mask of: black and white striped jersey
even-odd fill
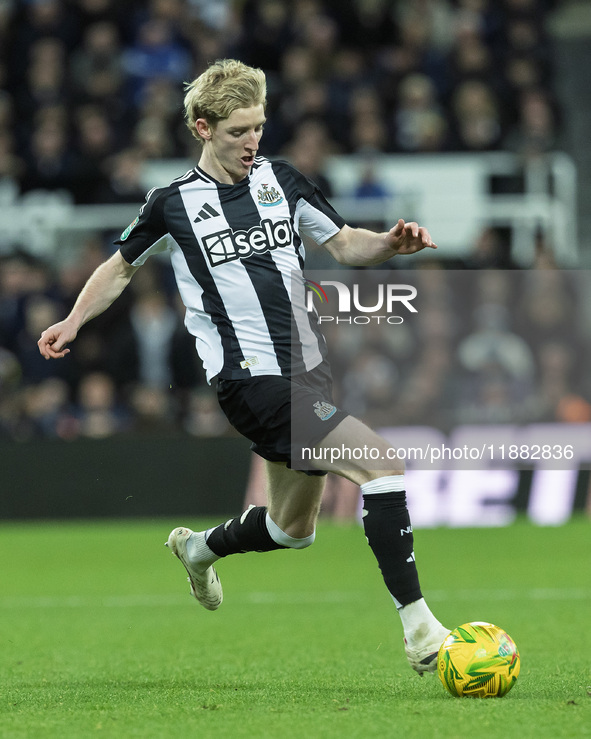
[[[325,357],[325,343],[317,327],[315,315],[305,311],[303,268],[305,255],[301,234],[321,245],[346,225],[314,184],[286,162],[257,157],[249,176],[237,184],[221,184],[196,167],[166,187],[151,189],[138,216],[116,242],[125,260],[134,265],[141,265],[150,254],[169,251],[178,287],[186,309],[185,325],[196,338],[196,347],[205,367],[208,380],[217,375],[227,379],[241,379],[254,375],[290,375],[314,369]]]

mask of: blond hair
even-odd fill
[[[228,118],[235,109],[252,107],[261,104],[266,106],[266,80],[264,72],[260,69],[250,67],[235,59],[224,59],[217,61],[192,82],[185,85],[185,93],[184,103],[186,124],[193,136],[203,143],[195,128],[196,121],[203,117],[211,125]]]

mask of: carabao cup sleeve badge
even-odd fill
[[[139,220],[139,216],[137,216],[132,222],[123,232],[120,237],[121,241],[122,241],[126,240],[133,229],[137,224]]]

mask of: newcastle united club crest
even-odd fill
[[[259,204],[266,207],[276,205],[283,202],[283,196],[273,187],[269,188],[268,184],[262,184],[262,190],[257,190],[258,200]]]
[[[325,401],[316,401],[313,405],[314,411],[319,418],[323,421],[328,419],[332,417],[336,412],[336,407],[329,403]]]

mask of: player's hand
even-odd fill
[[[437,247],[433,242],[431,237],[427,229],[419,226],[416,222],[410,222],[406,223],[403,219],[399,219],[397,225],[390,230],[386,237],[390,247],[398,254],[404,255],[413,254],[425,248],[431,248],[436,249]]]
[[[38,343],[39,350],[41,354],[45,359],[58,358],[62,358],[71,351],[65,347],[77,337],[77,330],[73,327],[66,320],[51,326],[42,333]]]

